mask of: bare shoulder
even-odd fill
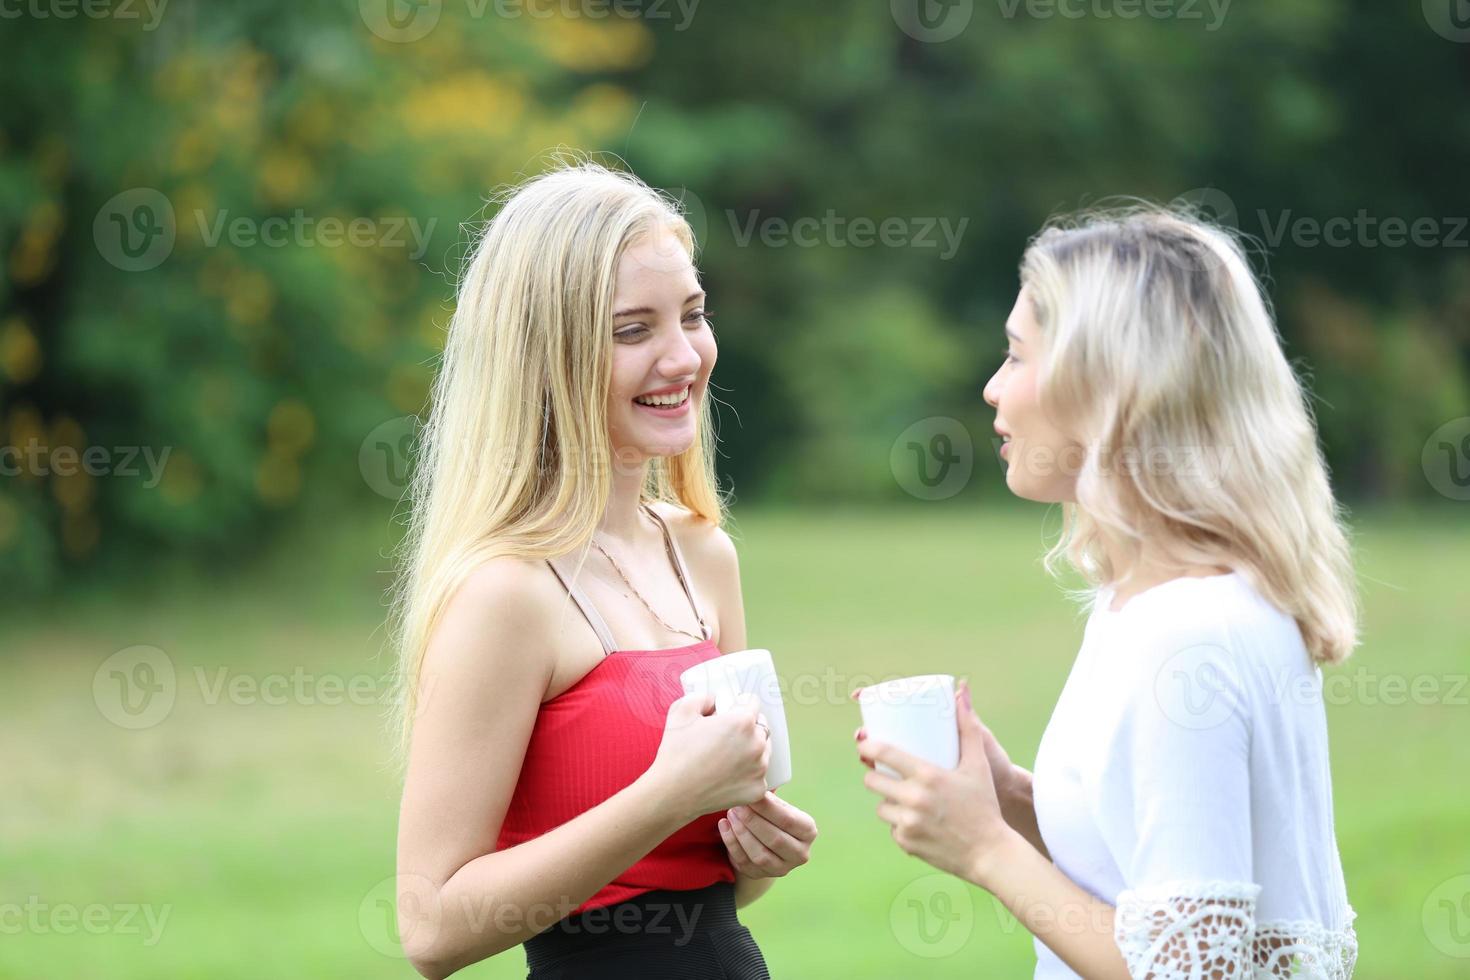
[[[548,648],[546,657],[525,656],[526,649],[541,649],[541,644],[525,643],[527,637],[547,634],[560,594],[554,578],[544,563],[511,558],[497,558],[484,562],[471,571],[450,596],[430,638],[425,657],[425,668],[445,673],[458,680],[473,682],[477,677],[488,681],[510,667],[522,674],[528,671],[549,678],[554,662]]]
[[[678,505],[665,502],[655,502],[652,506],[665,521],[677,539],[683,553],[692,566],[717,576],[738,575],[738,554],[734,542],[724,528]]]

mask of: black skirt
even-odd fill
[[[530,980],[763,980],[771,980],[761,952],[748,930],[737,920],[733,883],[723,882],[692,891],[652,891],[619,903],[570,916],[524,943]]]

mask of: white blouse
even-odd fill
[[[1295,621],[1268,603],[1240,573],[1169,581],[1132,597],[1120,612],[1112,612],[1113,591],[1099,589],[1087,622],[1084,640],[1038,749],[1034,772],[1034,801],[1040,831],[1055,864],[1084,890],[1116,906],[1114,934],[1133,977],[1157,980],[1304,977],[1343,980],[1354,970],[1357,947],[1335,836],[1321,671],[1311,663]],[[1036,978],[1077,976],[1038,938]]]

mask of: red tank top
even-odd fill
[[[691,646],[659,651],[613,651],[574,686],[541,706],[526,752],[522,770],[497,841],[497,850],[523,843],[569,821],[634,782],[652,765],[661,741],[668,707],[683,694],[678,675],[689,667],[721,654],[711,639]],[[666,839],[574,911],[615,904],[654,889],[689,890],[736,879],[718,828],[721,811],[701,816]]]
[[[571,575],[556,562],[550,564],[601,640],[606,654],[592,670],[564,692],[541,705],[526,750],[520,775],[497,839],[497,850],[526,842],[565,823],[630,785],[654,763],[670,705],[683,694],[678,675],[686,668],[721,655],[699,611],[677,543],[656,511],[647,511],[661,525],[669,555],[706,638],[692,645],[662,650],[615,650],[609,629]],[[651,890],[693,890],[736,878],[718,828],[721,811],[703,815],[674,833],[581,905],[574,912],[615,904]]]

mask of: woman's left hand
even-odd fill
[[[810,815],[768,791],[762,799],[749,806],[733,807],[719,822],[719,829],[736,872],[747,878],[772,878],[784,876],[809,860],[811,846],[818,834],[817,826]]]
[[[1003,818],[987,756],[987,741],[995,740],[972,709],[967,683],[956,694],[960,747],[959,766],[951,771],[931,764],[893,746],[866,738],[858,742],[858,753],[866,764],[881,763],[900,774],[899,780],[872,769],[864,775],[864,785],[886,798],[877,808],[877,815],[891,826],[892,837],[904,851],[918,857],[937,868],[978,884],[980,864],[998,848],[1010,831]]]

